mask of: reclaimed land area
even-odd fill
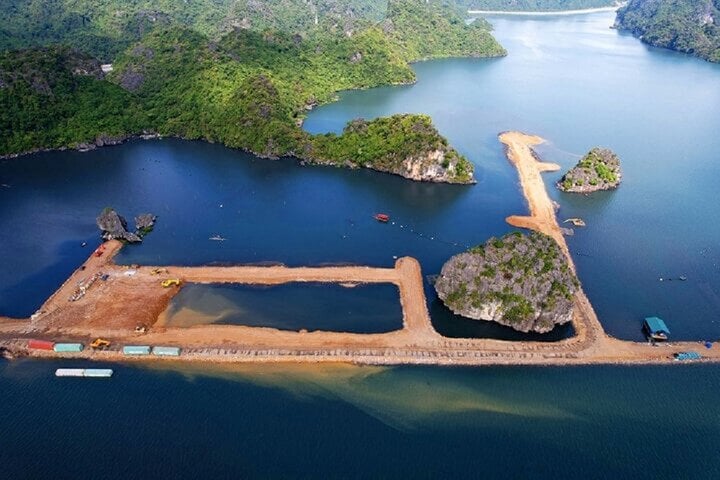
[[[121,352],[121,345],[157,345],[182,347],[182,355],[175,360],[206,362],[346,362],[382,365],[406,364],[469,365],[555,365],[672,362],[672,353],[697,349],[700,342],[672,342],[657,347],[644,343],[618,340],[607,336],[582,288],[575,295],[574,325],[576,336],[557,342],[507,341],[488,339],[457,339],[443,337],[434,330],[427,308],[420,265],[415,259],[407,257],[397,260],[394,268],[346,267],[290,268],[282,266],[187,267],[117,266],[112,259],[122,246],[121,242],[109,241],[100,256],[92,255],[48,300],[34,316],[25,320],[0,318],[0,346],[11,354],[44,357],[61,357],[108,361],[129,360]],[[227,325],[200,325],[187,328],[158,326],[158,317],[178,291],[178,287],[162,288],[161,280],[178,277],[183,283],[279,284],[288,282],[367,283],[392,283],[398,287],[403,311],[403,329],[383,334],[355,334],[320,331],[296,332],[268,328]],[[507,132],[500,135],[509,159],[517,169],[521,186],[529,206],[530,215],[508,217],[508,224],[541,232],[550,236],[558,243],[574,270],[574,265],[541,176],[541,172],[557,170],[559,166],[539,161],[531,147],[543,142],[541,138],[516,132]],[[61,353],[26,349],[29,338],[88,343],[97,336],[112,340],[112,348],[101,351],[85,350],[79,353]],[[720,349],[703,350],[703,361],[720,361]],[[135,332],[137,325],[149,326],[146,332]],[[157,357],[137,357],[147,360],[160,361]],[[80,285],[84,286],[82,295],[78,295]]]

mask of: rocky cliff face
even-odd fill
[[[141,214],[135,217],[136,229],[138,231],[147,231],[151,230],[154,226],[156,220],[156,216],[149,213],[144,213],[146,214]]]
[[[596,147],[589,152],[579,161],[577,165],[565,174],[557,184],[558,189],[566,192],[581,193],[591,193],[597,191],[614,189],[618,187],[622,178],[619,159],[611,150]]]
[[[126,241],[130,243],[135,243],[142,242],[142,237],[151,230],[156,220],[156,216],[151,214],[142,214],[135,218],[136,226],[136,232],[131,232],[127,230],[127,221],[112,208],[105,208],[96,219],[97,226],[102,232],[102,238],[106,240],[117,239]]]
[[[537,233],[526,235],[514,233],[501,238],[491,238],[487,243],[455,256],[445,263],[435,285],[439,296],[454,313],[473,319],[494,321],[523,332],[549,332],[557,325],[572,321],[573,307],[572,296],[578,286],[578,282],[560,249],[550,237]]]
[[[462,159],[456,155],[447,155],[445,151],[441,150],[432,150],[421,156],[410,156],[404,159],[398,168],[388,171],[412,180],[429,182],[448,183],[471,184],[476,182],[471,173],[469,176],[466,170],[460,171],[464,167],[457,165]]]

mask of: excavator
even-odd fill
[[[108,348],[111,344],[111,342],[107,340],[100,338],[96,338],[90,345],[91,348],[95,350]]]
[[[179,286],[181,282],[179,279],[166,279],[161,282],[162,287],[167,288],[174,285]]]

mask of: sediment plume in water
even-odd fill
[[[297,398],[309,401],[318,398],[342,401],[352,405],[387,425],[400,430],[412,430],[425,426],[448,427],[458,424],[466,424],[470,421],[470,413],[478,421],[484,424],[509,415],[530,418],[575,419],[574,415],[549,404],[539,404],[532,399],[504,398],[482,390],[478,385],[467,384],[461,369],[457,375],[449,375],[445,369],[379,367],[342,364],[272,364],[253,365],[239,364],[220,365],[216,364],[201,365],[182,363],[158,363],[148,362],[141,367],[156,371],[176,371],[191,380],[202,377],[220,378],[224,380],[250,383],[267,388],[281,389]]]

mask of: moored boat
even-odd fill
[[[70,377],[93,378],[110,378],[113,374],[113,370],[111,369],[87,368],[89,369],[73,368],[58,368],[55,373],[55,377]]]

